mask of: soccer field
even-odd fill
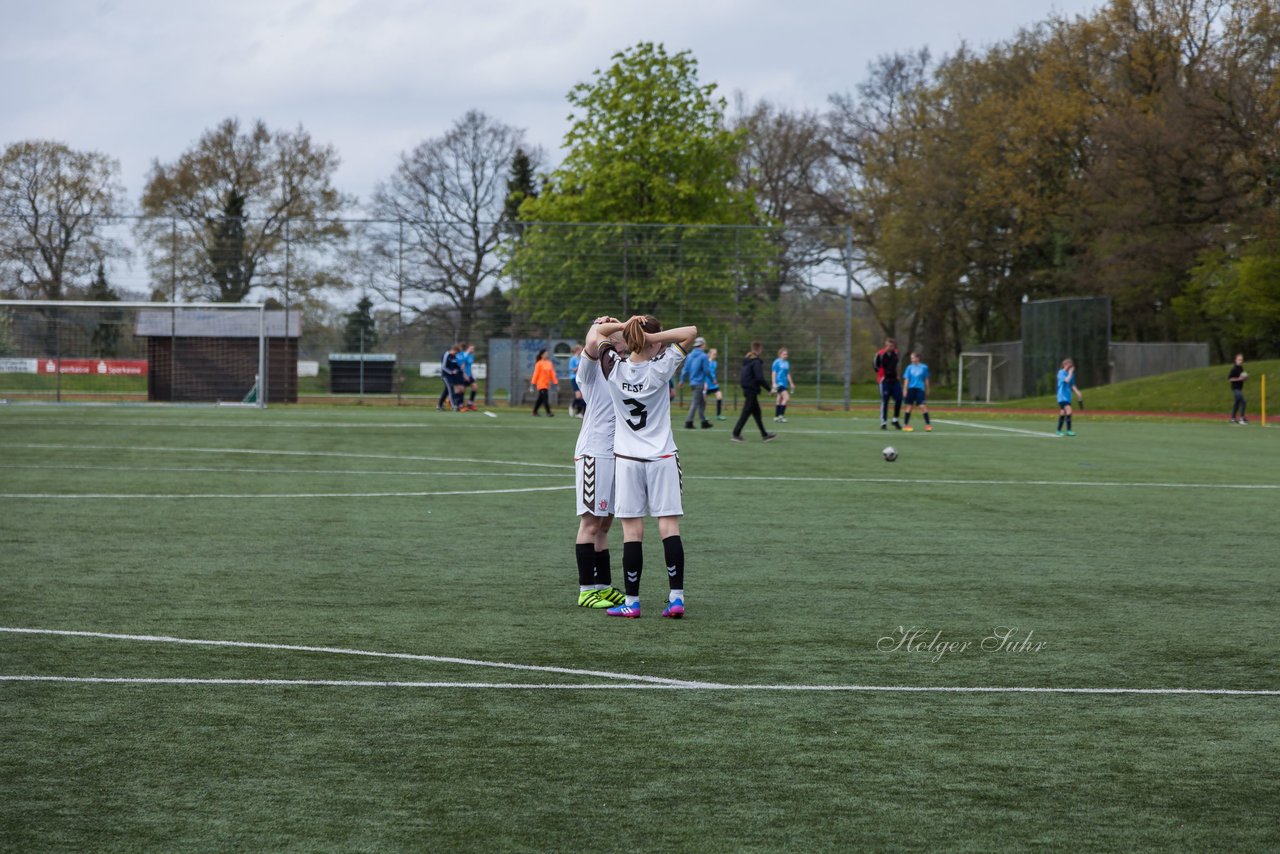
[[[882,434],[870,412],[792,417],[775,443],[730,444],[727,428],[676,432],[684,473],[687,618],[658,618],[666,587],[656,526],[649,524],[640,621],[576,608],[572,452],[579,421],[500,409],[497,418],[394,408],[152,409],[7,406],[0,408],[0,842],[2,850],[473,850],[1268,849],[1280,847],[1280,674],[1274,646],[1280,625],[1280,431],[1219,423],[1076,420],[1077,438],[1052,437],[1054,420],[944,416],[931,434]],[[615,577],[621,577],[621,528],[612,539]],[[879,451],[891,441],[901,459],[885,464]]]

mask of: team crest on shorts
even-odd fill
[[[607,511],[608,507],[608,500],[601,500],[599,503],[599,509],[602,511]]]

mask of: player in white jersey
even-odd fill
[[[623,559],[625,602],[606,611],[611,616],[634,618],[640,617],[639,585],[643,564],[644,515],[657,516],[671,591],[662,616],[680,618],[684,613],[684,556],[679,524],[682,514],[680,462],[671,429],[668,385],[697,335],[696,327],[688,326],[663,332],[660,321],[651,316],[635,316],[624,325],[600,324],[600,334],[611,334],[620,327],[631,355],[624,360],[608,346],[600,350],[600,367],[612,400],[617,421],[614,438],[616,515],[622,520],[624,539]]]
[[[599,334],[600,323],[618,323],[616,319],[605,316],[597,319],[588,331],[575,378],[583,403],[582,423],[574,453],[575,467],[575,501],[579,522],[575,546],[580,588],[578,606],[588,608],[607,608],[624,602],[623,593],[612,586],[607,536],[614,517],[614,436],[616,419],[612,402],[598,364],[599,348],[605,337]],[[619,339],[615,346],[626,348]]]

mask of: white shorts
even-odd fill
[[[616,458],[616,515],[620,518],[635,518],[647,515],[658,517],[683,515],[682,502],[682,472],[677,455],[647,462],[623,458]]]
[[[615,490],[615,459],[610,456],[585,456],[575,457],[575,492],[576,514],[580,516],[589,513],[596,516],[605,517],[614,514]]]

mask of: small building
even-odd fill
[[[277,310],[260,311],[218,308],[160,307],[138,311],[135,334],[147,340],[148,400],[170,402],[242,402],[253,393],[258,379],[260,342],[265,337],[266,400],[270,403],[297,402],[298,341],[301,328],[301,311],[289,311]]]

